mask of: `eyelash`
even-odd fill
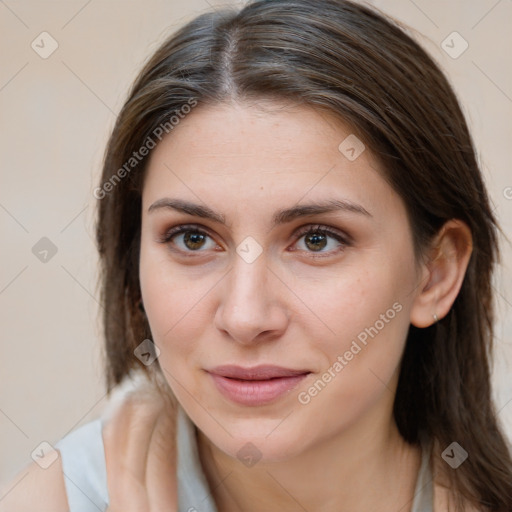
[[[320,234],[328,236],[334,239],[342,245],[336,249],[325,252],[306,251],[312,258],[320,258],[332,255],[347,247],[351,246],[351,242],[348,236],[333,230],[328,226],[318,225],[309,225],[298,229],[294,234],[296,241],[295,243],[308,234]],[[213,240],[210,234],[198,225],[181,225],[173,228],[164,233],[158,240],[159,243],[170,244],[175,236],[185,233],[190,232],[207,236]],[[194,251],[191,250],[185,251],[178,249],[179,252],[191,253],[188,255],[192,257],[197,253],[204,252],[200,250]]]

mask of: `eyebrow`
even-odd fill
[[[277,211],[273,217],[273,226],[290,222],[298,218],[337,211],[341,211],[359,214],[369,217],[374,217],[362,205],[343,199],[331,199],[329,200],[299,205]],[[179,199],[163,198],[154,202],[148,209],[148,213],[161,209],[170,209],[195,216],[212,220],[221,224],[227,225],[225,216],[213,210],[206,206]]]

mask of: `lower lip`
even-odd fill
[[[210,374],[220,392],[226,397],[239,404],[253,406],[263,405],[273,401],[279,397],[295,388],[308,374],[303,374],[295,376],[277,378],[266,380],[252,381],[233,379],[214,374]]]

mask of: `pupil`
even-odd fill
[[[309,234],[311,235],[307,235],[305,240],[308,247],[313,250],[316,251],[323,249],[326,245],[326,236],[322,234]],[[310,246],[309,241],[313,244],[321,244],[319,245],[313,245],[313,247]]]
[[[184,238],[185,244],[191,249],[196,249],[200,248],[203,244],[204,240],[204,235],[199,233],[193,233],[187,232],[189,233],[185,233]]]

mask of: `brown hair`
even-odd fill
[[[418,260],[423,257],[433,236],[448,219],[462,219],[471,229],[474,248],[461,289],[447,317],[425,330],[410,326],[393,413],[402,436],[410,443],[419,443],[423,436],[434,443],[436,456],[455,440],[470,454],[468,460],[447,475],[454,499],[461,511],[464,500],[494,511],[512,511],[512,463],[508,446],[499,427],[491,397],[489,361],[493,337],[494,316],[491,275],[498,256],[497,225],[491,209],[464,116],[446,78],[425,51],[394,22],[364,6],[341,0],[264,0],[249,4],[240,11],[224,11],[200,15],[165,41],[142,69],[118,118],[107,146],[101,184],[112,183],[108,190],[103,184],[98,207],[97,241],[101,259],[101,277],[104,331],[106,339],[107,385],[109,390],[135,368],[159,374],[158,363],[146,368],[134,355],[134,350],[145,338],[151,338],[150,327],[140,307],[139,256],[141,217],[141,195],[146,157],[127,170],[126,164],[153,133],[187,103],[210,104],[236,99],[243,100],[274,99],[294,102],[333,113],[350,126],[380,160],[385,168],[384,176],[403,199],[408,211]]]

